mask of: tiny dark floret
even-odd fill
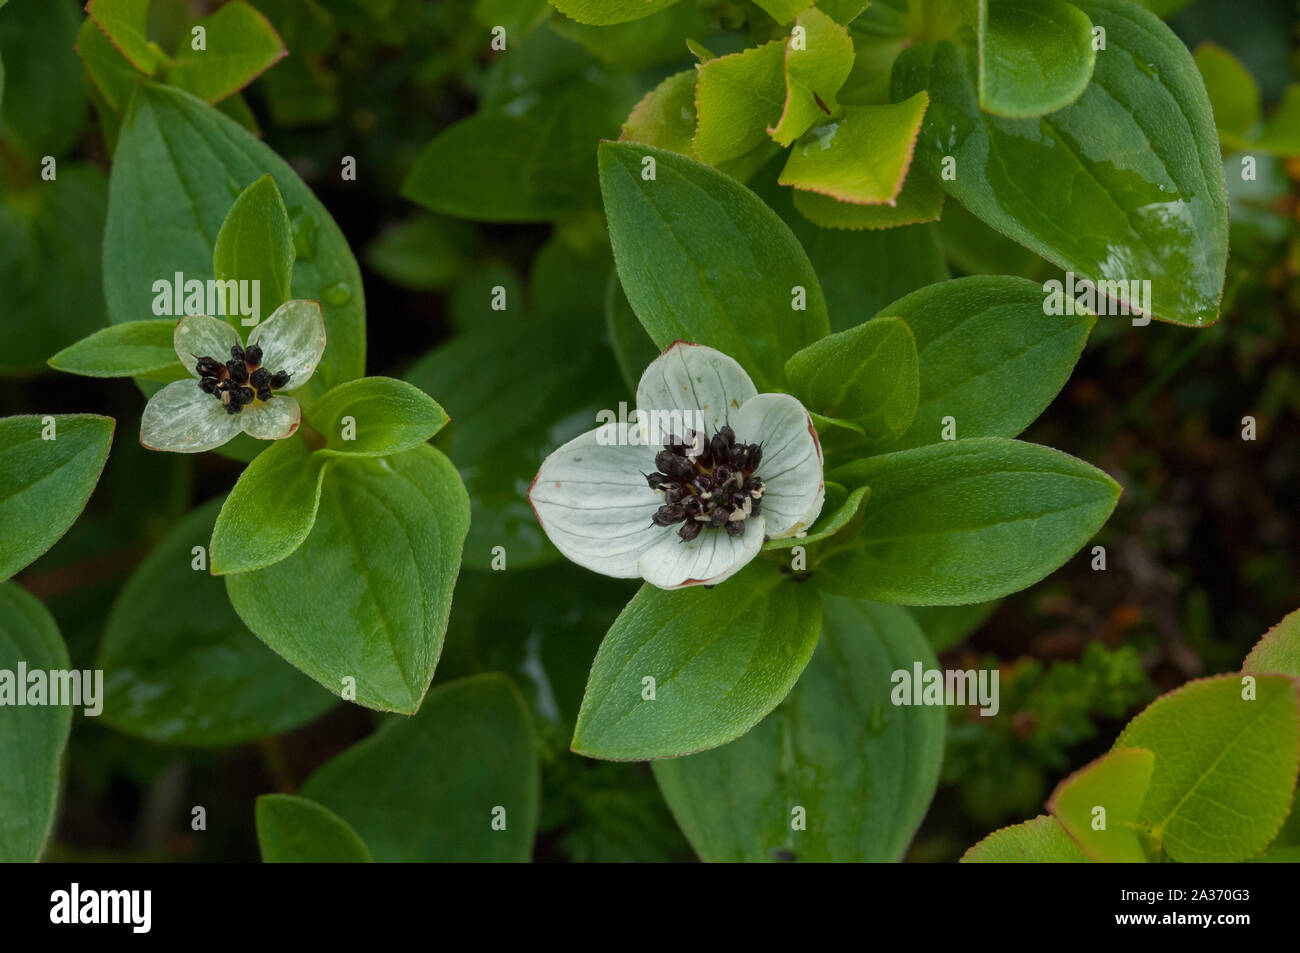
[[[273,374],[260,364],[264,354],[258,345],[252,345],[246,350],[238,344],[231,347],[231,359],[223,363],[209,356],[196,357],[195,368],[199,376],[198,387],[204,392],[216,396],[228,414],[238,413],[256,400],[266,402],[273,398],[275,390],[283,388],[290,378],[290,373],[282,370]]]
[[[724,424],[708,441],[689,431],[684,440],[671,434],[654,457],[656,471],[645,476],[650,489],[660,494],[664,504],[652,515],[652,523],[660,527],[682,523],[677,535],[684,541],[692,541],[705,529],[725,529],[730,537],[743,537],[749,517],[760,515],[764,483],[754,474],[763,453],[759,445],[738,443],[731,427]]]

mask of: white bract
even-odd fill
[[[547,456],[528,491],[530,502],[547,536],[568,559],[594,571],[617,578],[641,578],[663,589],[716,584],[730,577],[757,555],[764,540],[803,534],[819,514],[824,500],[822,452],[810,416],[799,401],[786,394],[758,394],[752,380],[735,360],[712,348],[678,341],[647,368],[637,389],[638,441],[611,440],[617,429],[611,424],[581,435]],[[663,434],[656,421],[702,421],[705,434]]]
[[[320,303],[308,300],[290,300],[252,330],[246,345],[250,354],[261,352],[259,361],[245,361],[238,331],[224,320],[202,315],[184,317],[175,325],[174,346],[180,361],[195,378],[169,383],[150,398],[142,415],[140,441],[148,449],[176,452],[201,452],[220,446],[242,432],[259,439],[274,440],[292,435],[300,424],[301,410],[296,399],[279,392],[303,387],[314,373],[325,348],[325,333]],[[240,385],[241,392],[254,394],[240,406],[240,396],[228,393],[240,376],[257,373],[259,367],[267,372],[258,380],[272,379],[260,390],[251,383]],[[199,373],[203,367],[218,366],[219,378]],[[235,409],[229,409],[234,395]]]

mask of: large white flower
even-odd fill
[[[176,324],[173,343],[179,360],[196,379],[171,382],[150,398],[142,415],[140,441],[148,449],[177,452],[201,452],[220,446],[242,432],[259,439],[274,440],[293,435],[301,421],[299,402],[279,391],[300,388],[313,374],[325,348],[325,331],[319,302],[306,300],[287,301],[251,332],[245,350],[235,329],[226,321],[207,316],[186,316]]]
[[[678,341],[648,367],[637,388],[637,420],[625,440],[617,424],[604,425],[565,444],[546,458],[527,493],[546,535],[568,559],[597,572],[619,578],[641,578],[663,589],[716,584],[733,575],[758,554],[764,539],[798,536],[818,517],[824,500],[823,465],[820,445],[809,414],[797,399],[785,394],[761,394],[737,361],[712,348]]]

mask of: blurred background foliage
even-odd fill
[[[630,108],[662,78],[695,62],[682,40],[695,37],[716,54],[739,49],[779,28],[757,5],[739,0],[685,1],[644,21],[599,29],[567,20],[541,0],[257,0],[291,54],[220,108],[253,128],[302,175],[336,219],[362,264],[369,321],[368,373],[407,377],[440,397],[453,419],[438,439],[462,471],[474,502],[473,525],[436,683],[487,669],[508,671],[530,701],[541,738],[544,778],[538,860],[667,860],[692,858],[644,765],[589,762],[566,750],[588,668],[604,631],[635,588],[563,563],[540,533],[521,493],[544,454],[625,399],[650,347],[614,284],[595,177],[595,142],[616,136]],[[1117,729],[1142,703],[1192,677],[1233,669],[1258,636],[1300,602],[1296,517],[1300,493],[1300,163],[1260,156],[1257,182],[1229,174],[1233,224],[1222,320],[1205,331],[1103,318],[1063,395],[1024,436],[1090,461],[1117,477],[1126,492],[1097,542],[1106,547],[1107,571],[1094,572],[1082,556],[1030,590],[987,608],[917,611],[945,667],[998,666],[1002,678],[1002,709],[994,719],[953,711],[941,788],[908,857],[950,861],[986,832],[1034,813],[1057,780],[1107,749]],[[109,610],[133,570],[190,509],[230,489],[240,465],[211,453],[195,459],[143,451],[134,440],[142,399],[131,382],[64,377],[43,367],[48,355],[106,323],[100,257],[109,165],[120,115],[87,76],[73,45],[85,19],[76,0],[11,0],[0,12],[0,288],[0,415],[93,411],[120,421],[109,465],[87,511],[63,540],[17,578],[56,615],[76,667],[94,663]],[[251,744],[203,750],[144,742],[76,714],[51,859],[256,860],[252,802],[258,793],[295,790],[310,770],[365,735],[385,716],[340,705],[305,727]],[[1042,280],[1051,266],[992,232],[950,200],[940,223],[865,233],[827,233],[800,219],[771,185],[769,168],[749,183],[788,219],[818,268],[833,315],[869,315],[904,292],[952,274],[1015,273]],[[1298,77],[1296,7],[1288,0],[1194,0],[1169,21],[1192,50],[1207,39],[1236,55],[1257,80],[1267,112]],[[449,169],[439,200],[464,218],[423,210],[430,198],[409,175],[435,135],[476,114],[492,123],[453,127],[484,157],[476,169]],[[218,3],[154,0],[150,28],[163,44]],[[208,808],[207,832],[188,830],[192,804]],[[494,545],[506,546],[508,572],[490,571]],[[490,310],[490,288],[506,288],[508,311]],[[40,180],[41,157],[57,158],[57,181]],[[491,27],[506,27],[507,51],[490,50]],[[356,181],[339,179],[343,155],[357,158]],[[1257,419],[1257,440],[1242,440],[1244,415]]]

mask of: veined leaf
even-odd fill
[[[786,96],[780,119],[768,132],[781,145],[787,147],[816,123],[830,117],[837,105],[835,96],[851,72],[854,60],[854,46],[846,28],[815,6],[798,13],[795,29],[802,30],[797,44],[793,35],[785,41],[784,61]]]
[[[284,44],[267,18],[243,0],[232,0],[196,24],[206,32],[204,50],[194,50],[192,42],[183,42],[167,73],[167,82],[211,103],[216,103],[239,91],[288,54]]]
[[[383,377],[367,377],[340,385],[324,395],[310,407],[307,416],[311,425],[327,439],[327,447],[318,452],[325,455],[356,456],[382,456],[398,453],[423,443],[439,432],[449,419],[442,407],[421,389],[404,381]]]
[[[213,271],[217,281],[246,280],[258,282],[260,313],[255,316],[258,321],[269,316],[290,297],[295,251],[291,222],[283,200],[272,176],[268,173],[257,179],[239,194],[222,223],[213,248]],[[238,327],[242,319],[229,313],[225,318]]]
[[[56,370],[91,377],[141,377],[161,381],[175,380],[188,375],[177,358],[174,342],[175,320],[171,319],[137,321],[104,328],[62,350],[49,359],[49,365]]]
[[[1054,818],[1043,814],[1031,820],[998,830],[971,847],[961,858],[961,863],[1086,863],[1086,858],[1076,843]]]
[[[1091,859],[1102,862],[1141,863],[1148,861],[1145,850],[1145,832],[1139,824],[1138,817],[1155,765],[1154,752],[1144,748],[1115,749],[1076,772],[1060,783],[1049,800],[1048,809]]]
[[[784,45],[781,41],[773,41],[738,53],[719,57],[700,65],[695,100],[698,123],[693,143],[695,154],[705,162],[715,166],[743,156],[767,140],[767,129],[778,121],[785,106]]]
[[[979,0],[979,37],[980,50],[979,105],[988,112],[1008,118],[1032,118],[1054,112],[1074,102],[1082,94],[1092,76],[1097,54],[1093,47],[1092,24],[1085,12],[1065,0]]]
[[[610,25],[642,19],[679,2],[681,0],[550,0],[553,6],[563,14],[581,23],[596,25]]]
[[[270,794],[259,797],[256,803],[256,826],[263,863],[364,863],[372,860],[369,850],[354,829],[332,811],[306,798],[279,794]]]

